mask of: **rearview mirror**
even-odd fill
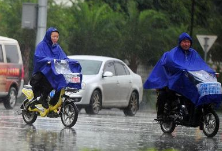
[[[103,77],[112,77],[113,75],[113,73],[109,71],[106,71],[103,75]]]

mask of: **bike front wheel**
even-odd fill
[[[210,110],[204,115],[203,120],[204,118],[203,123],[203,130],[204,134],[208,137],[214,137],[217,133],[219,129],[219,122],[220,124],[219,118],[217,114],[214,110]]]
[[[65,105],[63,105],[61,113],[61,118],[63,125],[67,127],[71,127],[75,125],[77,121],[78,117],[78,109],[76,105],[72,102],[68,102],[70,103],[65,103]]]

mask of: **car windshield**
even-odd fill
[[[92,60],[74,59],[77,60],[79,62],[82,68],[82,74],[85,75],[94,75],[98,74],[102,63],[102,61]]]

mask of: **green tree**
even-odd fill
[[[101,3],[89,6],[86,2],[82,2],[72,6],[69,11],[72,19],[68,20],[67,28],[69,32],[68,43],[70,54],[88,54],[101,55],[114,56],[115,51],[118,47],[118,32],[117,28],[121,21],[121,16],[118,16],[118,14],[113,12],[107,4]]]
[[[144,63],[155,64],[156,62],[160,57],[164,51],[164,45],[164,41],[166,36],[165,31],[167,30],[167,26],[169,22],[169,20],[167,20],[167,16],[160,12],[158,12],[154,10],[146,10],[139,12],[137,8],[137,4],[132,1],[128,3],[128,15],[127,15],[125,20],[125,24],[122,31],[122,50],[120,53],[122,59],[126,59],[129,61],[129,65],[131,69],[135,72],[137,71],[137,68],[139,64],[143,62]]]

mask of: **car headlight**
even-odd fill
[[[86,85],[86,83],[84,82],[82,82],[81,86],[83,90],[85,89]]]

